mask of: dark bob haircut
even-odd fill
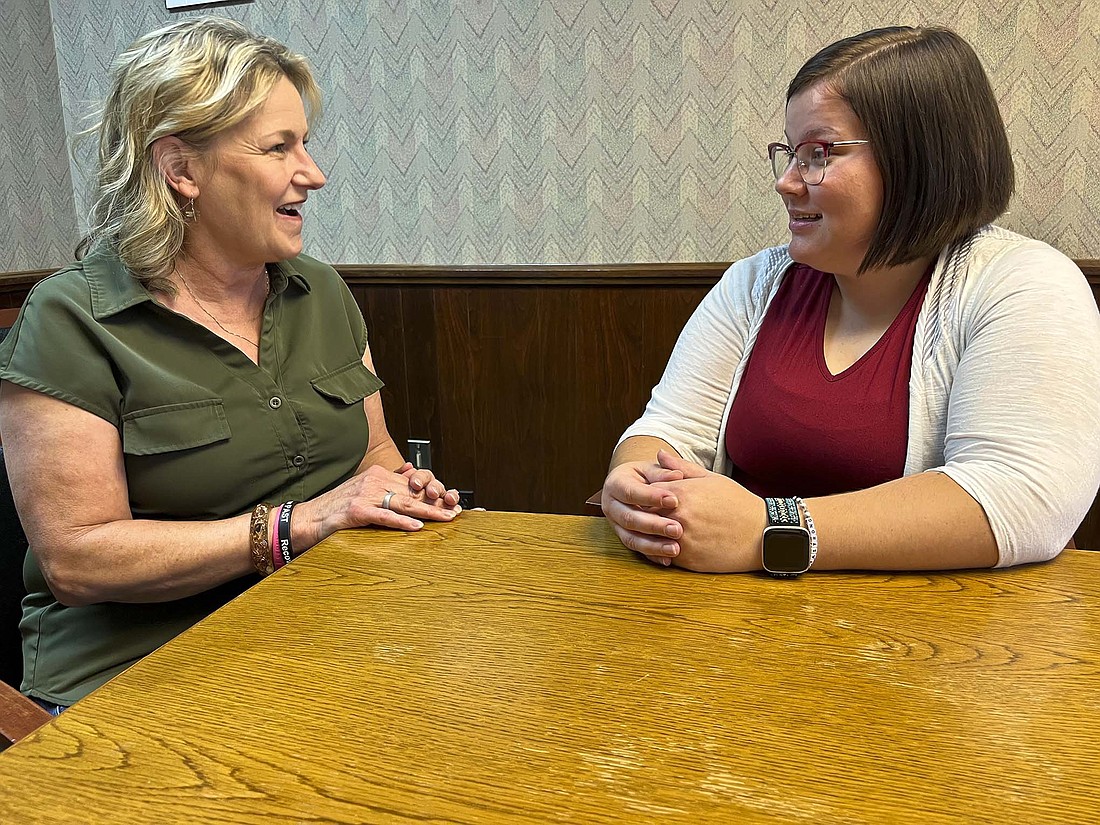
[[[961,241],[1003,213],[1014,190],[1015,174],[1004,124],[987,75],[970,45],[949,28],[890,27],[872,30],[828,45],[805,63],[788,86],[787,100],[821,82],[847,103],[865,127],[883,182],[883,208],[876,231],[859,271],[902,264],[938,254],[944,247]]]

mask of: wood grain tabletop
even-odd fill
[[[701,575],[654,567],[623,550],[601,518],[468,512],[455,522],[406,535],[374,529],[337,533],[0,756],[0,823],[540,822],[1096,822],[1100,795],[1100,553],[1068,550],[1052,563],[1015,569],[934,574],[810,574],[791,582],[750,575]]]

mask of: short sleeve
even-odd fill
[[[122,394],[104,340],[102,327],[93,315],[88,286],[80,267],[73,267],[46,278],[32,289],[14,325],[0,346],[0,378],[69,403],[119,426]]]

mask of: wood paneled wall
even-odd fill
[[[382,273],[373,268],[345,267],[343,272],[367,319],[376,365],[387,386],[382,395],[391,431],[400,446],[408,438],[431,438],[434,470],[450,485],[473,491],[476,504],[494,509],[581,514],[585,498],[600,487],[614,443],[625,427],[639,415],[663,369],[680,328],[722,271],[720,266],[666,265],[658,267],[601,267],[505,270],[468,269],[446,272],[401,268]]]
[[[448,485],[473,492],[476,504],[492,509],[564,513],[585,513],[584,499],[601,485],[612,448],[622,430],[640,414],[686,319],[726,267],[725,263],[582,266],[472,267],[338,266],[366,317],[376,368],[387,385],[381,393],[391,432],[402,451],[408,437],[431,440],[433,468]],[[18,307],[42,271],[0,276],[0,307]],[[1094,506],[1076,536],[1078,546],[1100,549],[1100,507]],[[1100,305],[1100,260],[1078,260]]]

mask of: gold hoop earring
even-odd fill
[[[198,213],[195,207],[194,198],[190,198],[182,210],[182,215],[185,221],[190,222],[197,221]]]

